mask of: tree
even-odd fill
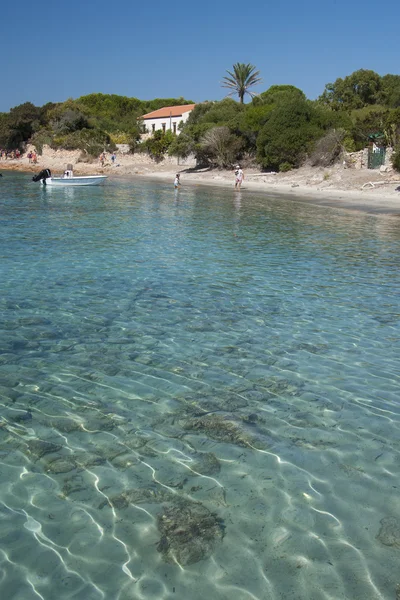
[[[329,106],[335,110],[351,110],[378,103],[381,87],[381,78],[378,74],[371,70],[359,69],[343,79],[339,78],[333,83],[328,83],[319,99],[320,102]]]
[[[291,100],[299,99],[306,100],[306,97],[303,91],[296,87],[292,85],[272,85],[269,89],[261,93],[253,99],[252,104],[255,105],[269,105],[273,104],[277,105],[283,102],[287,102]]]
[[[211,129],[205,133],[200,142],[201,147],[210,162],[221,168],[229,168],[236,161],[242,147],[242,140],[230,132],[229,128],[225,126],[218,126]]]
[[[261,82],[263,80],[259,76],[260,72],[255,70],[255,66],[249,64],[237,63],[233,65],[233,72],[227,70],[228,75],[223,78],[222,86],[231,90],[228,95],[238,94],[240,102],[243,105],[245,94],[249,94],[252,98],[255,94],[248,89]]]
[[[324,134],[318,122],[319,115],[312,103],[302,99],[298,99],[276,106],[258,135],[257,142],[257,157],[258,161],[264,169],[283,170],[299,167],[305,158],[314,141]]]

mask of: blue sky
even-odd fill
[[[1,53],[0,113],[29,100],[39,107],[49,101],[57,102],[94,92],[113,93],[143,99],[181,96],[196,102],[222,99],[227,92],[221,86],[222,78],[235,62],[251,63],[260,70],[264,82],[254,90],[260,92],[275,84],[293,84],[301,89],[313,100],[323,92],[325,84],[361,68],[376,70],[381,76],[387,73],[400,74],[400,0],[388,0],[381,5],[371,0],[333,0],[325,3],[314,0],[275,2],[256,0],[250,3],[224,0],[193,2],[137,2],[126,0],[70,1],[59,3],[46,1],[7,0],[2,3],[0,29]]]

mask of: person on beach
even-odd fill
[[[174,188],[177,189],[179,188],[181,184],[180,181],[180,174],[176,174],[176,176],[174,182]]]
[[[240,166],[241,165],[236,165],[235,170],[235,189],[240,190],[242,182],[244,178],[244,174]]]

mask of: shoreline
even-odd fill
[[[116,164],[107,164],[102,168],[97,162],[89,163],[78,162],[80,151],[49,151],[39,158],[41,164],[31,165],[25,156],[17,160],[0,161],[0,171],[15,171],[35,174],[44,168],[50,168],[54,173],[63,172],[67,163],[73,163],[76,175],[99,174],[107,175],[111,179],[147,179],[173,183],[176,173],[180,172],[183,188],[187,185],[198,185],[228,189],[237,194],[252,193],[261,193],[274,197],[317,206],[361,212],[373,215],[400,216],[400,174],[393,172],[388,174],[367,170],[358,171],[350,169],[345,170],[338,165],[329,168],[305,167],[286,173],[262,173],[254,169],[245,169],[245,178],[240,192],[234,190],[233,172],[225,170],[194,169],[192,165],[176,165],[176,159],[169,158],[158,164],[145,155],[118,155]]]
[[[400,216],[400,191],[393,194],[380,194],[375,197],[366,197],[363,192],[354,190],[327,189],[323,190],[305,186],[295,186],[278,184],[274,187],[261,182],[245,181],[240,192],[235,191],[233,179],[204,179],[197,175],[187,177],[187,173],[181,171],[181,175],[184,175],[184,183],[181,187],[196,185],[232,190],[233,194],[243,194],[244,192],[257,193],[261,192],[273,198],[289,200],[294,202],[313,205],[325,208],[332,208],[355,212],[362,212],[377,216]],[[168,173],[155,173],[137,176],[142,179],[157,180],[167,183],[173,181],[174,175],[172,171]],[[135,179],[134,175],[116,175],[117,178]]]

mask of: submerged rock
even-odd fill
[[[61,448],[61,446],[56,444],[40,440],[32,440],[27,443],[28,448],[28,452],[33,458],[38,459],[42,457],[47,454],[54,453],[58,452]]]
[[[140,488],[136,489],[127,490],[102,502],[98,508],[101,509],[108,505],[117,509],[122,509],[126,508],[131,504],[156,504],[171,501],[175,499],[175,495],[164,490],[155,488]]]
[[[220,470],[220,463],[216,457],[213,453],[202,453],[198,455],[198,460],[194,463],[189,465],[192,470],[199,474],[208,476],[217,474]]]
[[[177,562],[181,565],[189,565],[208,558],[213,552],[216,544],[224,538],[224,528],[223,521],[215,513],[211,513],[206,507],[199,503],[191,503],[182,501],[172,506],[166,507],[158,517],[158,526],[161,536],[157,549],[162,555],[165,561],[171,563]]]
[[[247,434],[239,424],[232,420],[216,414],[212,414],[201,417],[189,419],[183,422],[183,429],[191,431],[200,431],[210,438],[222,442],[228,442],[245,447],[254,446],[258,448],[263,446],[260,441]]]
[[[381,527],[377,536],[376,537],[382,544],[400,549],[400,520],[394,517],[387,517],[380,520]]]
[[[48,462],[45,468],[46,472],[55,474],[68,473],[76,468],[76,463],[72,458],[68,457],[61,457],[49,462]]]

